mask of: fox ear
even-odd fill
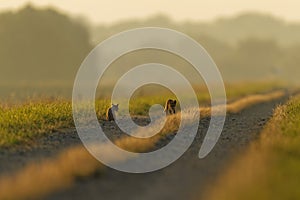
[[[116,104],[116,106],[119,106],[119,104]]]

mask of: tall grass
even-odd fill
[[[63,128],[74,128],[74,125],[72,113],[72,107],[71,102],[64,100],[58,100],[52,101],[44,100],[46,101],[31,102],[20,105],[12,106],[8,106],[0,105],[0,147],[8,147],[17,144],[25,143],[30,141],[34,138],[44,134],[48,134],[54,131],[58,131]],[[131,115],[146,115],[148,112],[151,105],[155,103],[159,103],[163,105],[164,97],[153,97],[148,98],[145,97],[132,100],[130,106]],[[109,100],[97,100],[95,105],[96,114],[100,120],[104,120],[106,111],[110,104]]]
[[[234,99],[246,96],[250,94],[257,94],[264,93],[272,91],[279,89],[291,87],[284,83],[280,82],[241,82],[237,83],[227,84],[225,85],[227,89],[226,92],[228,97],[230,97],[230,99],[234,100]]]
[[[83,146],[76,146],[65,150],[56,157],[54,158],[48,159],[42,162],[30,164],[18,172],[10,176],[4,176],[0,177],[0,199],[23,199],[40,198],[54,191],[62,190],[71,186],[78,177],[83,177],[90,176],[96,172],[100,173],[104,170],[104,166],[89,154]],[[124,137],[116,141],[116,145],[124,149],[136,152],[142,152],[153,148],[157,141],[172,131],[176,130],[179,124],[178,121],[180,117],[180,113],[172,116],[168,119],[164,128],[156,135],[147,140],[148,139],[139,139],[132,137]],[[106,152],[112,162],[121,162],[129,158],[122,156],[114,155],[109,145],[102,144],[101,149]]]
[[[61,153],[56,157],[51,159],[45,160],[42,162],[32,163],[26,166],[20,171],[12,175],[1,176],[0,181],[0,199],[6,200],[34,199],[40,198],[49,193],[67,188],[78,178],[85,177],[85,176],[100,172],[104,169],[103,165],[90,155],[85,148],[81,146],[77,146],[66,150]]]
[[[33,163],[25,167],[21,170],[10,176],[4,176],[0,177],[0,199],[17,199],[40,198],[52,192],[66,188],[73,184],[77,177],[83,177],[90,176],[97,172],[101,172],[106,168],[102,165],[90,155],[84,147],[80,146],[76,146],[65,150],[57,156],[38,163]],[[169,116],[162,130],[157,134],[147,139],[137,139],[139,138],[125,136],[115,141],[115,144],[124,149],[135,152],[144,152],[153,149],[158,141],[175,132],[180,124],[181,113],[174,114],[176,115]],[[112,154],[115,151],[111,151],[110,146],[103,144],[102,150],[106,152],[112,162],[121,162],[129,158],[123,156]],[[236,105],[241,105],[237,102],[243,102],[242,106],[238,106],[239,109],[243,109],[247,107],[244,100],[242,99],[234,103]],[[150,127],[142,133],[140,133],[138,129],[133,132],[134,134],[145,134],[152,132]],[[257,104],[258,103],[265,100],[265,98],[260,98],[262,99],[255,98]],[[189,119],[194,120],[193,116],[187,115],[187,123],[189,123]],[[278,98],[278,96],[270,95],[273,98]],[[210,112],[205,112],[207,116]],[[227,106],[230,107],[231,103]],[[98,146],[94,148],[100,148]],[[252,100],[250,106],[253,102]]]
[[[27,142],[38,136],[56,131],[62,128],[69,128],[74,127],[72,112],[71,102],[67,100],[40,100],[36,100],[32,102],[8,106],[0,105],[0,147],[4,147]],[[130,102],[130,113],[133,115],[147,115],[150,107],[154,104],[160,104],[164,107],[165,100],[169,98],[175,98],[174,96],[154,95],[149,95],[145,96],[141,95],[131,99]],[[274,87],[274,84],[269,84],[265,83],[260,85],[246,83],[248,84],[242,84],[235,86],[230,86],[227,90],[229,99],[239,98],[239,96],[243,96],[247,93],[253,93],[264,92]],[[96,108],[95,108],[98,118],[101,120],[105,119],[106,110],[110,105],[110,101],[107,99],[96,100]],[[209,104],[210,97],[205,88],[201,87],[196,90],[201,91],[197,95],[200,105],[205,105]]]
[[[247,152],[236,159],[229,167],[210,191],[206,197],[208,199],[250,199],[300,199],[300,170],[300,96],[292,98],[286,105],[279,106],[276,110],[273,117],[263,131],[260,140],[249,148]]]
[[[24,142],[28,141],[34,136],[52,132],[60,128],[65,128],[73,126],[73,121],[71,109],[71,104],[67,102],[63,101],[53,101],[55,102],[50,102],[30,103],[22,105],[11,107],[2,107],[0,113],[0,146],[7,146]]]

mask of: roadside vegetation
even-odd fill
[[[59,101],[47,102],[47,101],[36,103],[30,103],[22,105],[9,107],[2,107],[0,114],[0,147],[16,144],[23,142],[27,142],[34,137],[41,134],[50,133],[60,128],[65,128],[72,127],[73,122],[72,118],[71,105],[69,102],[63,101],[57,100]]]
[[[229,165],[228,169],[225,173],[211,189],[206,198],[209,199],[269,199],[300,199],[300,193],[299,189],[300,185],[300,137],[300,95],[292,98],[286,105],[282,105],[276,108],[274,115],[263,131],[259,140],[250,147],[247,152],[239,157]]]
[[[79,179],[103,173],[105,167],[92,157],[82,145],[78,145],[67,149],[52,158],[45,159],[44,161],[30,164],[15,173],[8,176],[0,176],[0,199],[16,199],[39,198],[52,192],[61,190],[70,187],[79,177]],[[158,142],[176,131],[180,123],[181,114],[179,111],[178,113],[169,117],[168,118],[162,130],[157,134],[147,139],[140,139],[133,137],[125,136],[115,141],[115,144],[124,149],[134,152],[145,152],[153,149]],[[273,93],[262,95],[258,98],[254,94],[254,98],[248,97],[243,98],[227,106],[229,108],[237,104],[239,109],[243,109],[247,107],[245,99],[252,105],[254,101],[257,103],[265,102],[267,100],[271,100],[275,98],[279,98],[284,94],[279,92],[273,92]],[[110,155],[110,153],[115,153],[110,148],[110,146],[103,144],[102,149],[107,152],[110,156],[111,162],[120,162],[130,158],[128,158],[114,154]],[[152,129],[149,127],[142,132],[144,134],[150,133]],[[133,131],[133,133],[140,134],[139,129]],[[233,109],[237,112],[241,110]],[[47,183],[43,181],[47,179]],[[193,116],[186,116],[191,117],[191,121]],[[209,108],[207,106],[204,110]]]
[[[0,147],[7,147],[32,141],[36,137],[66,128],[74,128],[74,124],[72,114],[72,106],[70,101],[66,100],[51,100],[47,99],[36,100],[14,105],[6,105],[4,104],[0,106]],[[164,106],[165,100],[168,98],[175,98],[175,96],[171,96],[165,97],[161,95],[148,95],[150,96],[141,95],[134,98],[132,98],[130,102],[130,113],[133,115],[147,115],[150,107],[155,103]],[[245,89],[250,92],[247,94],[263,93],[275,87],[271,84],[263,84],[259,87],[255,84],[241,84],[227,88],[228,99],[235,99],[246,96]],[[110,106],[110,101],[106,99],[99,100],[96,100],[96,112],[99,120],[104,120],[105,118],[106,109]],[[207,106],[209,103],[210,98],[208,92],[202,89],[198,96],[199,104]]]

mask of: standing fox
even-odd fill
[[[119,104],[114,105],[113,103],[111,107],[107,109],[106,115],[106,119],[109,121],[115,121],[114,116],[115,116],[115,112],[119,111],[118,110],[118,108]]]
[[[165,110],[166,114],[175,114],[176,100],[174,100],[168,99],[166,102],[164,112]]]

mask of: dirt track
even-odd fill
[[[247,104],[253,105],[236,114],[228,114],[222,136],[213,150],[205,159],[199,160],[197,155],[202,141],[207,129],[209,122],[209,118],[201,119],[198,134],[193,144],[187,152],[178,160],[170,166],[166,168],[156,172],[145,174],[127,174],[110,169],[106,169],[104,173],[94,175],[78,179],[72,188],[48,195],[46,199],[167,199],[171,198],[176,199],[188,199],[196,195],[199,199],[206,186],[210,186],[222,171],[225,165],[229,163],[236,153],[240,153],[247,144],[256,138],[261,130],[272,114],[273,109],[279,103],[284,103],[287,99],[287,95],[283,98],[262,103],[252,104],[247,99]],[[0,152],[0,176],[11,173],[12,174],[22,169],[30,163],[37,163],[42,162],[46,158],[56,157],[63,150],[81,143],[74,129],[69,129],[63,132],[48,134],[38,139],[31,144],[19,146],[12,149],[2,149]],[[114,132],[112,139],[117,139],[121,134],[113,122],[107,122],[101,121],[105,132]],[[148,119],[144,117],[140,117],[136,119],[139,124],[146,124]],[[157,148],[169,141],[160,141],[155,148]],[[244,104],[246,99],[240,99]],[[13,179],[12,186],[16,185]],[[13,193],[19,192],[12,190]],[[47,180],[42,179],[42,182]]]
[[[98,176],[89,177],[77,181],[73,187],[64,191],[55,193],[47,197],[47,199],[141,199],[189,199],[196,196],[200,198],[206,186],[210,186],[222,171],[223,168],[228,164],[235,154],[240,153],[247,145],[251,141],[258,137],[259,133],[268,120],[271,116],[274,109],[278,103],[283,103],[287,100],[287,96],[283,98],[263,103],[258,103],[235,114],[228,114],[226,120],[225,126],[220,139],[210,154],[202,160],[198,159],[198,152],[209,123],[209,119],[205,118],[200,121],[200,125],[197,136],[194,142],[187,152],[179,159],[168,167],[155,172],[144,174],[130,174],[124,173],[111,169],[107,169],[102,175]],[[71,142],[77,143],[79,141],[73,138],[73,134],[66,136],[66,141],[70,136],[75,141]],[[58,147],[62,147],[57,144]]]

